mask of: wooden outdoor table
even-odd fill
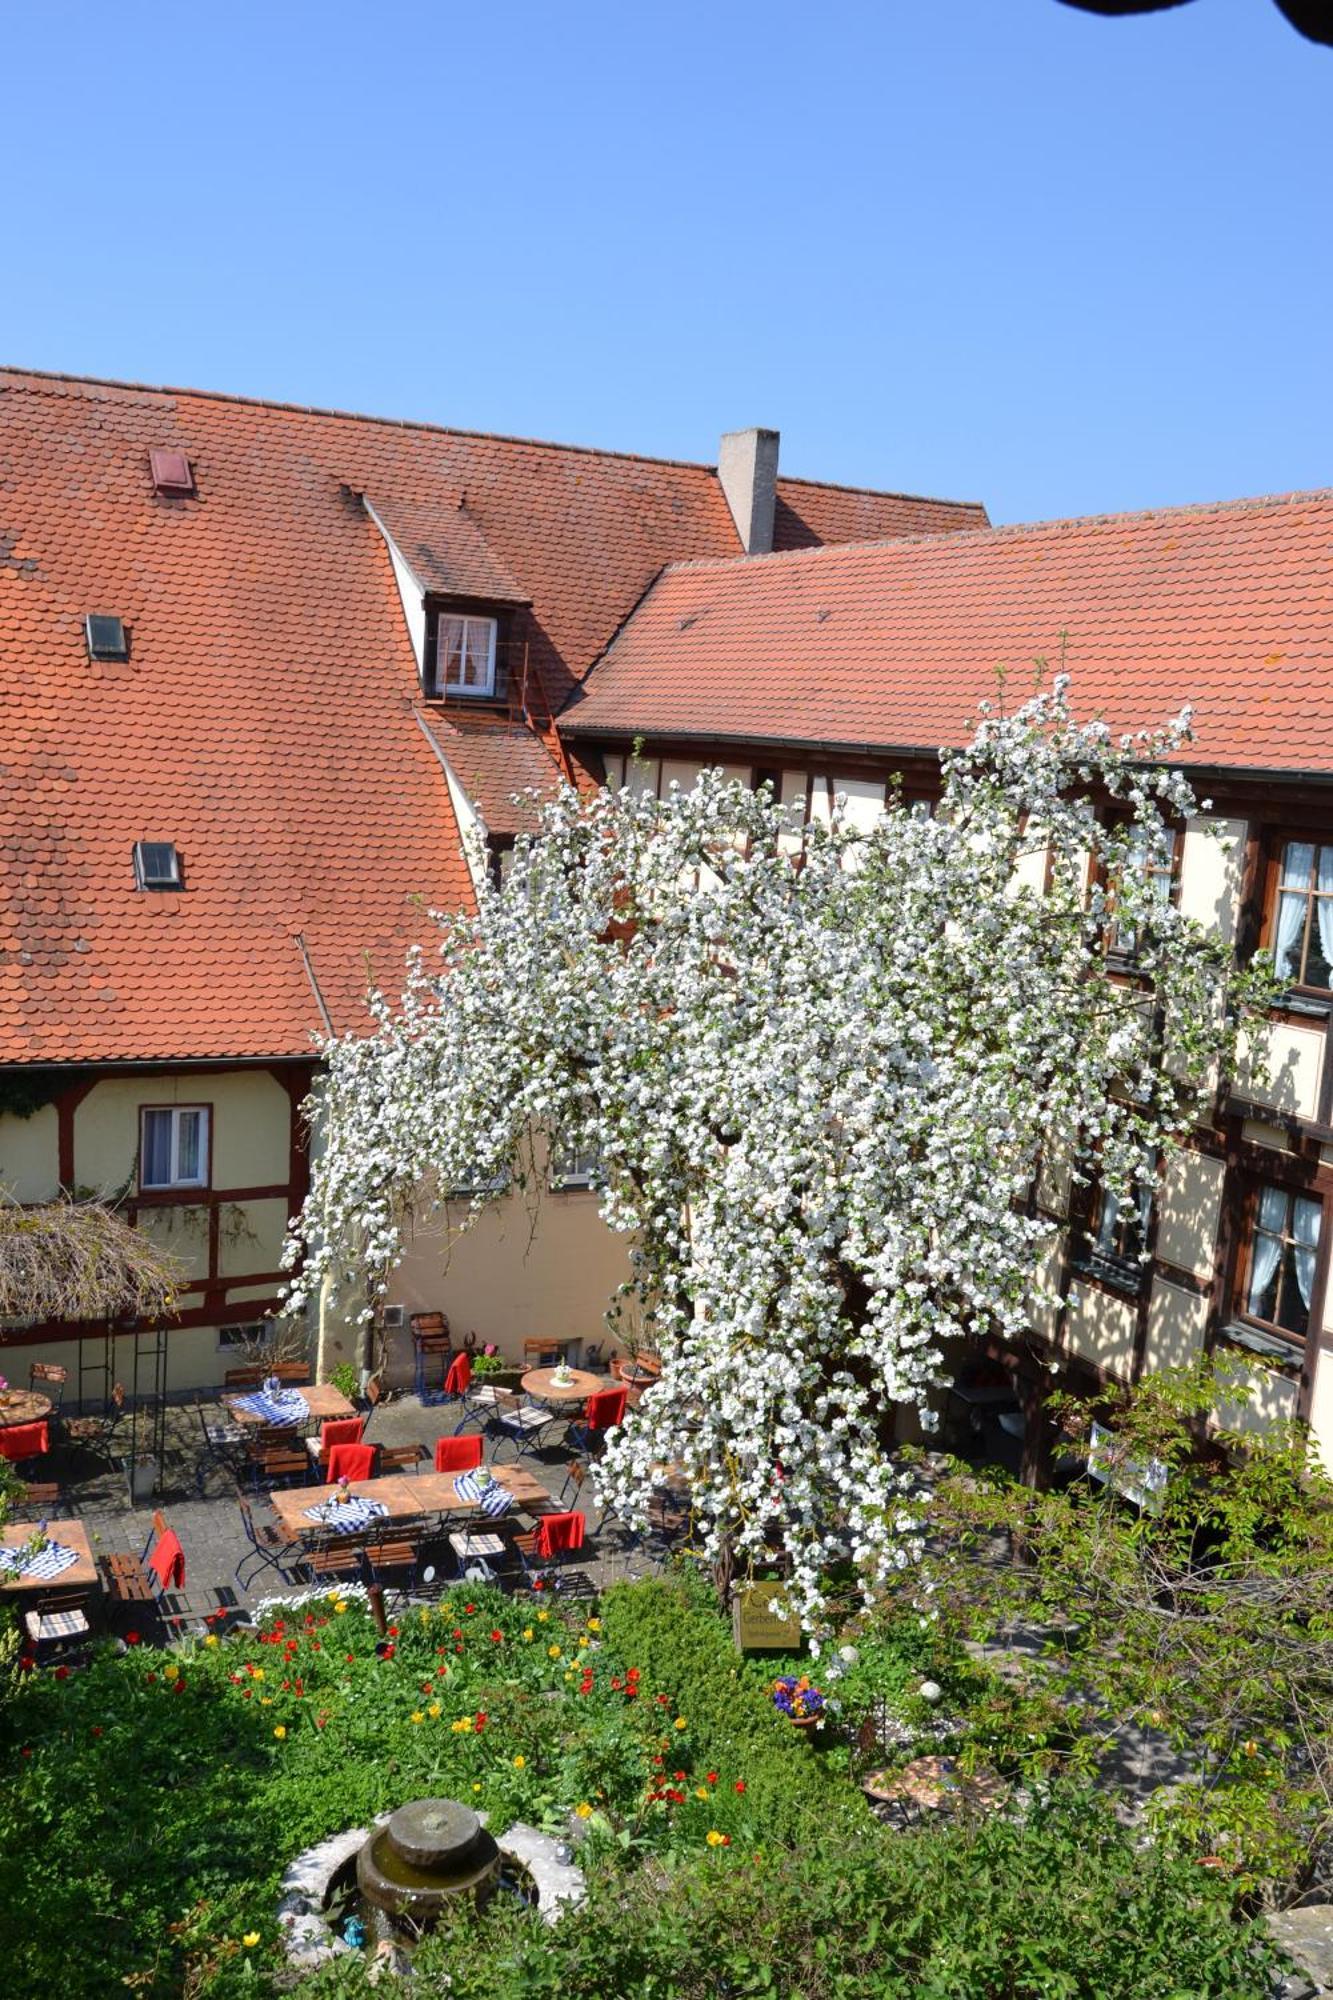
[[[34,1391],[11,1391],[0,1392],[0,1427],[8,1427],[43,1421],[50,1417],[53,1407],[51,1399]]]
[[[531,1506],[546,1507],[550,1501],[550,1493],[538,1478],[521,1465],[488,1466],[495,1481],[511,1493],[515,1503],[520,1509]],[[448,1512],[470,1510],[472,1504],[459,1500],[454,1483],[459,1473],[426,1473],[413,1478],[408,1482],[414,1490],[422,1489],[422,1506],[428,1511]]]
[[[416,1476],[390,1476],[351,1483],[347,1490],[358,1497],[379,1501],[387,1510],[385,1516],[366,1524],[364,1532],[374,1533],[378,1525],[386,1528],[389,1522],[438,1513],[480,1514],[478,1505],[460,1500],[453,1483],[458,1475],[429,1473]],[[269,1493],[269,1503],[288,1539],[298,1539],[327,1532],[329,1524],[306,1519],[306,1509],[330,1500],[339,1489],[334,1484],[325,1486],[281,1489]],[[491,1467],[494,1478],[511,1492],[520,1508],[528,1503],[544,1504],[550,1499],[546,1490],[532,1474],[516,1466]]]
[[[306,1518],[306,1509],[331,1500],[340,1489],[335,1483],[317,1486],[277,1489],[268,1494],[269,1503],[283,1530],[291,1540],[329,1532],[328,1524]],[[364,1525],[366,1533],[391,1521],[409,1518],[424,1512],[423,1503],[412,1495],[417,1481],[396,1475],[350,1483],[347,1490],[351,1495],[380,1502],[386,1509],[386,1515]]]
[[[569,1380],[562,1385],[554,1380],[555,1370],[551,1368],[540,1368],[526,1372],[521,1379],[521,1387],[535,1401],[560,1406],[571,1403],[582,1403],[601,1389],[618,1386],[611,1378],[580,1370],[571,1370]]]
[[[295,1385],[294,1392],[305,1401],[309,1419],[313,1421],[354,1418],[358,1413],[353,1404],[330,1384]],[[257,1428],[265,1426],[269,1420],[243,1405],[239,1397],[259,1392],[251,1389],[222,1399],[238,1422]],[[283,1385],[285,1391],[294,1385]]]
[[[100,1579],[87,1532],[81,1521],[48,1521],[45,1530],[46,1539],[77,1549],[79,1559],[54,1578],[31,1577],[0,1571],[0,1590],[8,1592],[31,1592],[48,1593],[82,1589],[91,1592],[100,1589]],[[10,1523],[5,1525],[0,1538],[7,1547],[20,1547],[36,1530],[38,1523]]]

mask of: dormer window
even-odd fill
[[[436,687],[447,697],[494,698],[496,694],[497,619],[490,617],[441,611],[438,615],[436,661]]]
[[[143,890],[174,890],[183,887],[179,852],[173,843],[141,841],[134,844],[134,865],[137,886]]]

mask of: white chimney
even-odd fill
[[[773,540],[780,433],[774,430],[750,429],[723,434],[719,447],[718,476],[746,555],[770,553]]]

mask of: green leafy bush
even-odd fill
[[[1024,1827],[1003,1819],[899,1838],[873,1827],[812,1841],[796,1856],[768,1845],[753,1853],[722,1849],[674,1870],[597,1876],[587,1906],[551,1930],[508,1910],[462,1917],[418,1954],[416,1986],[427,2000],[720,2000],[1084,2000],[1260,2000],[1269,1987],[1253,1934],[1233,1921],[1220,1885],[1178,1859],[1140,1849],[1103,1801],[1070,1792],[1037,1809]],[[300,1987],[301,2000],[360,2000],[374,1992],[360,1966],[335,1967]]]

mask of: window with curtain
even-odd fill
[[[441,613],[438,622],[437,647],[437,682],[445,693],[476,697],[490,696],[494,693],[497,621],[493,618]]]
[[[142,1107],[141,1114],[140,1185],[144,1191],[207,1186],[208,1177],[208,1110],[204,1107]]]
[[[1290,985],[1333,990],[1333,846],[1304,841],[1288,841],[1282,847],[1272,945],[1278,977]]]
[[[1303,1342],[1308,1330],[1323,1206],[1319,1200],[1284,1188],[1265,1184],[1258,1191],[1249,1247],[1248,1272],[1244,1295],[1246,1315]]]
[[[1144,1177],[1119,1198],[1099,1183],[1094,1190],[1085,1237],[1083,1263],[1093,1273],[1122,1289],[1138,1292],[1144,1283],[1145,1269],[1142,1259],[1148,1236],[1156,1176],[1156,1156],[1144,1155]]]
[[[1176,876],[1176,838],[1171,834],[1165,847],[1152,839],[1147,829],[1137,828],[1131,834],[1124,871],[1142,882],[1150,898],[1163,904],[1169,904],[1175,892]],[[1113,915],[1107,938],[1107,951],[1132,961],[1136,954],[1138,942],[1133,926],[1127,921],[1121,921],[1114,909],[1120,903],[1119,884],[1114,884],[1112,895]]]

